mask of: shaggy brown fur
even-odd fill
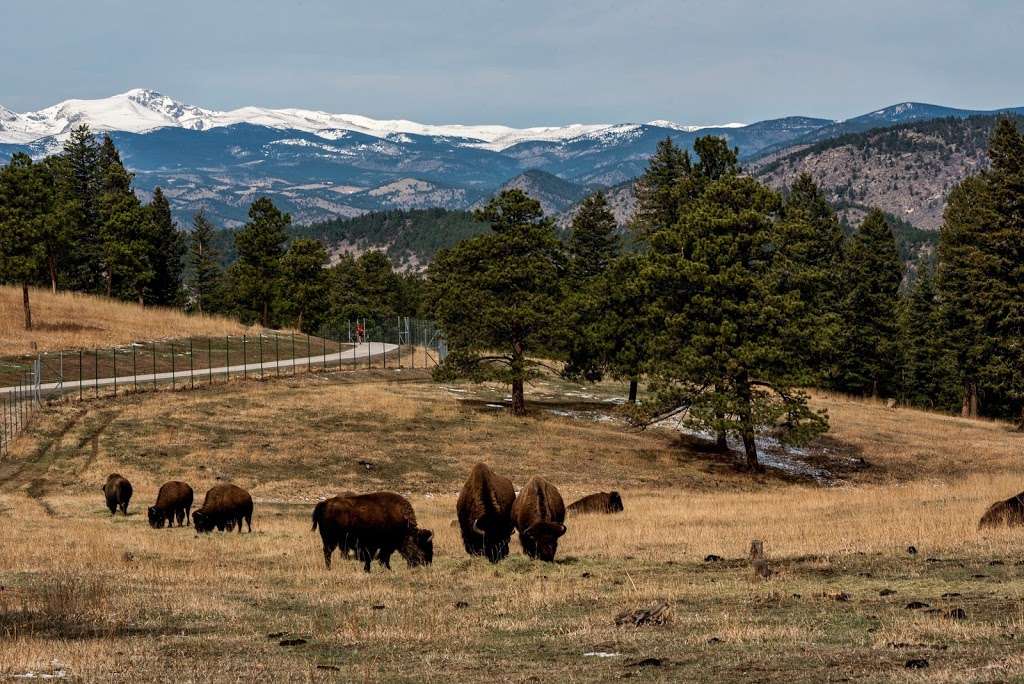
[[[171,528],[176,518],[179,528],[184,524],[190,524],[190,513],[193,502],[194,494],[193,490],[188,484],[178,481],[170,481],[161,486],[155,505],[148,509],[149,524],[153,527],[159,529],[166,525]]]
[[[979,529],[1006,526],[1017,526],[1024,525],[1024,492],[1006,500],[997,502],[990,507],[982,517],[979,523]]]
[[[326,568],[331,568],[331,557],[335,548],[341,547],[343,553],[350,548],[356,549],[366,572],[370,571],[372,561],[375,556],[381,565],[390,570],[390,557],[397,550],[410,567],[431,563],[433,556],[432,531],[418,528],[414,511],[407,499],[393,492],[378,492],[364,495],[334,497],[318,503],[312,514],[312,530],[320,530]]]
[[[215,526],[218,531],[231,530],[236,524],[241,534],[243,519],[247,524],[248,530],[251,534],[251,524],[253,509],[253,502],[250,494],[242,488],[232,484],[220,484],[211,488],[206,494],[203,506],[192,514],[192,521],[197,532],[205,533],[211,532]]]
[[[113,516],[119,507],[123,515],[127,515],[127,508],[133,493],[133,489],[130,482],[117,473],[109,474],[106,484],[101,487],[104,493],[106,504]]]
[[[620,512],[624,510],[620,494],[616,491],[610,492],[600,492],[588,495],[574,502],[568,506],[568,511],[573,514],[600,513],[608,514]]]
[[[538,558],[544,561],[553,561],[557,550],[558,539],[565,534],[565,507],[561,496],[556,487],[540,476],[533,476],[519,493],[512,508],[512,519],[518,531],[523,551],[531,558]]]
[[[484,555],[494,564],[508,555],[509,541],[514,530],[511,514],[516,495],[511,480],[496,474],[486,464],[480,463],[473,467],[462,489],[457,502],[457,514],[465,549],[471,555]]]

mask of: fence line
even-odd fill
[[[323,326],[315,335],[268,330],[252,335],[194,338],[139,342],[114,347],[40,353],[35,355],[0,359],[0,459],[8,457],[12,443],[47,397],[66,396],[82,399],[106,394],[117,396],[118,392],[156,390],[162,383],[174,389],[188,389],[236,379],[244,380],[329,370],[428,368],[438,365],[447,354],[443,339],[435,323],[404,316],[375,321],[346,321],[344,326]]]

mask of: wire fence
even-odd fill
[[[214,337],[195,337],[139,342],[113,347],[70,350],[0,358],[0,458],[8,457],[13,440],[28,426],[34,413],[48,397],[63,396],[79,400],[168,387],[173,390],[194,388],[237,379],[260,379],[331,370],[434,368],[448,355],[443,337],[432,321],[403,317],[378,320],[357,319],[340,326],[324,326],[314,335],[288,331],[263,330],[253,335]]]

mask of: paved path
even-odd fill
[[[199,368],[192,370],[174,371],[173,376],[175,381],[181,380],[186,381],[192,376],[202,379],[214,375],[249,373],[259,373],[262,366],[264,375],[275,374],[278,368],[290,368],[294,366],[321,366],[325,364],[347,364],[354,365],[373,360],[398,349],[396,344],[378,342],[359,343],[352,348],[330,354],[268,361],[210,368]],[[78,391],[80,386],[86,390],[99,386],[115,385],[126,386],[172,380],[172,372],[153,373],[112,377],[102,377],[98,379],[69,380],[62,383],[45,383],[40,386],[42,394],[59,388],[63,391]],[[0,387],[0,395],[12,394],[19,388],[13,387]]]

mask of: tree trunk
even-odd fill
[[[262,324],[264,328],[269,328],[269,302],[266,300],[264,300],[263,305],[262,320]]]
[[[513,379],[512,384],[512,414],[516,416],[523,416],[526,414],[524,393],[524,383],[522,379]]]
[[[978,404],[976,386],[972,381],[964,382],[963,391],[963,399],[961,413],[962,417],[976,417],[978,414]]]
[[[979,414],[979,405],[977,389],[976,385],[972,384],[971,392],[970,416],[975,419]]]
[[[303,319],[303,312],[301,311],[300,310],[297,321],[296,326],[299,331],[302,331]]]
[[[630,379],[629,386],[628,403],[635,404],[637,399],[638,383],[638,379],[632,378],[634,379]]]
[[[57,273],[56,258],[52,255],[48,255],[48,265],[51,282],[51,292],[56,294],[57,288]]]
[[[23,298],[24,318],[25,330],[33,330],[31,311],[29,288],[28,283],[23,283],[22,289],[23,291]]]
[[[728,450],[727,434],[725,430],[719,430],[716,437],[716,449],[721,452],[727,452]]]
[[[744,447],[747,468],[751,470],[759,470],[759,465],[752,414],[752,401],[751,390],[746,372],[742,372],[737,376],[736,385],[740,401],[740,413],[741,435]]]
[[[108,298],[112,296],[112,271],[108,271],[106,275],[106,295]]]

